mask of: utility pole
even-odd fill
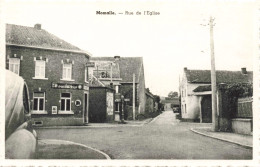
[[[133,100],[132,98],[133,104],[133,120],[135,120],[135,73],[133,73]]]
[[[217,105],[217,99],[216,78],[215,62],[214,49],[214,41],[213,32],[213,28],[215,24],[214,21],[215,19],[211,17],[210,18],[209,22],[210,23],[206,24],[210,26],[210,41],[211,59],[211,81],[212,99],[212,130],[214,131],[218,131],[218,122]],[[206,26],[205,24],[201,24],[202,26]]]
[[[210,29],[210,41],[211,59],[211,80],[212,98],[212,129],[213,131],[217,131],[218,129],[218,123],[217,106],[217,101],[216,92],[217,94],[216,87],[216,75],[215,64],[214,47],[213,29],[214,23],[214,18],[210,17],[209,23]]]

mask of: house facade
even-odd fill
[[[212,122],[211,96],[211,75],[210,70],[191,70],[184,68],[183,76],[180,82],[181,106],[181,115],[184,120],[188,120],[208,123]],[[216,75],[217,85],[233,84],[235,83],[248,84],[253,83],[253,72],[249,71],[246,71],[246,68],[242,68],[241,71],[216,71]],[[223,108],[225,104],[225,94],[218,89],[217,92],[217,112],[220,117],[226,114]],[[223,124],[227,124],[227,119],[220,119],[220,123],[222,121]]]
[[[145,83],[144,72],[143,61],[142,57],[120,57],[91,57],[91,61],[96,65],[94,67],[88,68],[88,75],[93,76],[97,78],[106,86],[112,87],[115,91],[116,97],[124,96],[125,99],[130,99],[126,103],[127,107],[125,107],[125,115],[124,113],[125,119],[127,116],[131,117],[133,108],[133,80],[135,83],[135,102],[136,114],[145,112],[145,104],[146,100],[145,89]],[[119,120],[118,116],[120,109],[120,102],[115,99],[115,120]],[[135,77],[133,79],[133,73]]]
[[[88,121],[88,112],[89,88],[85,76],[81,74],[85,72],[86,64],[89,60],[89,54],[42,29],[40,24],[37,24],[33,27],[27,27],[25,26],[6,24],[6,68],[23,77],[28,86],[30,95],[33,125],[37,126],[68,125],[82,125]]]

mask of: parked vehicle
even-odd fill
[[[37,145],[37,135],[35,131],[32,127],[30,106],[29,95],[27,86],[23,78],[14,73],[10,71],[6,70],[5,73],[5,131],[5,159],[26,159],[35,158]],[[0,72],[4,72],[3,70]]]

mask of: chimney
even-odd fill
[[[120,58],[121,57],[117,55],[115,56],[114,57],[115,61],[118,61]]]
[[[35,24],[34,27],[35,29],[40,30],[41,30],[41,24]]]
[[[184,72],[187,72],[188,68],[187,70],[187,67],[184,67]]]
[[[243,74],[247,74],[247,72],[246,68],[241,68],[242,75]]]

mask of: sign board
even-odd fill
[[[107,111],[108,116],[109,115],[113,115],[114,105],[113,93],[109,92],[108,91],[106,97]]]
[[[81,107],[81,100],[77,99],[75,102],[75,106],[79,107],[80,105]]]
[[[126,102],[130,101],[130,99],[124,99],[125,103]]]
[[[57,106],[52,106],[52,114],[57,114]]]
[[[72,89],[79,90],[83,90],[83,85],[81,84],[77,84],[63,83],[52,83],[51,86],[52,88],[59,89]]]
[[[95,62],[87,62],[86,65],[86,67],[95,67]]]
[[[121,102],[121,99],[115,99],[115,102]]]

